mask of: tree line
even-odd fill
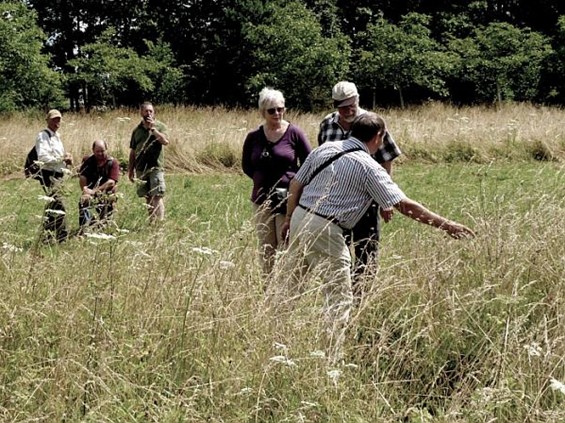
[[[255,105],[258,91],[265,85],[283,90],[289,106],[306,111],[327,107],[331,87],[337,80],[348,79],[356,82],[364,100],[383,106],[403,106],[433,100],[448,101],[455,104],[469,104],[520,101],[561,105],[565,102],[565,3],[561,0],[454,0],[215,0],[11,0],[0,2],[0,111],[6,112],[31,108],[59,107],[74,110],[83,108],[133,106],[148,99],[158,103],[246,107]]]

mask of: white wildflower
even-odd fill
[[[44,195],[40,195],[36,198],[41,201],[50,202],[54,201],[54,198],[49,196]]]
[[[207,247],[193,247],[192,250],[194,252],[205,255],[211,255],[215,253],[217,253],[218,252]]]
[[[274,342],[273,345],[274,348],[277,349],[285,351],[285,352],[288,351],[288,347],[284,344],[276,342]]]
[[[5,242],[4,241],[1,248],[10,252],[19,252],[23,251],[23,249],[7,243]]]
[[[222,260],[220,262],[219,260],[219,265],[220,269],[226,270],[227,269],[234,268],[235,266],[234,262]]]
[[[325,359],[326,356],[324,351],[318,350],[310,352],[310,357]]]
[[[238,395],[247,395],[252,393],[253,391],[254,390],[250,387],[243,387],[238,393]]]
[[[319,405],[318,403],[306,401],[302,400],[301,403],[303,406],[308,407],[318,407]]]
[[[531,343],[533,344],[528,345],[524,345],[524,347],[527,351],[529,356],[531,357],[536,356],[541,356],[542,352],[542,350],[539,344],[535,342]]]
[[[342,371],[338,369],[334,369],[327,372],[328,377],[331,379],[335,386],[337,384],[342,373]]]
[[[565,384],[553,378],[550,378],[550,385],[551,389],[555,391],[559,391],[563,394],[565,394]]]
[[[279,356],[274,356],[270,358],[270,361],[283,364],[289,366],[289,367],[296,366],[296,363],[292,360],[282,355],[277,355]]]
[[[86,233],[85,236],[89,238],[99,239],[106,240],[111,240],[116,239],[116,237],[112,235],[101,233]]]
[[[67,214],[63,211],[62,210],[46,209],[46,213],[54,215],[64,215]]]
[[[347,368],[357,369],[358,367],[358,365],[353,363],[348,363],[343,366]]]

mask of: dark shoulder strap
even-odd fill
[[[336,160],[345,155],[352,152],[356,151],[360,151],[363,149],[359,147],[358,147],[342,151],[338,153],[329,159],[317,168],[312,174],[309,181],[304,185],[307,185],[312,182],[313,179],[324,169]]]
[[[103,176],[108,177],[109,177],[113,165],[113,161],[114,159],[112,157],[108,159],[106,163],[105,173],[107,173]]]

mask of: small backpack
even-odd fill
[[[24,166],[24,174],[26,178],[41,179],[41,174],[40,176],[41,168],[37,162],[38,158],[37,152],[35,146],[34,146],[27,154]]]
[[[24,165],[24,174],[26,178],[32,178],[37,180],[41,180],[42,178],[40,165],[37,163],[38,157],[36,148],[33,146],[27,155]]]

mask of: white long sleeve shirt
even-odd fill
[[[36,149],[39,161],[43,163],[43,169],[49,170],[61,173],[66,166],[63,160],[65,153],[64,147],[59,137],[58,133],[46,128],[37,135],[36,144]]]

